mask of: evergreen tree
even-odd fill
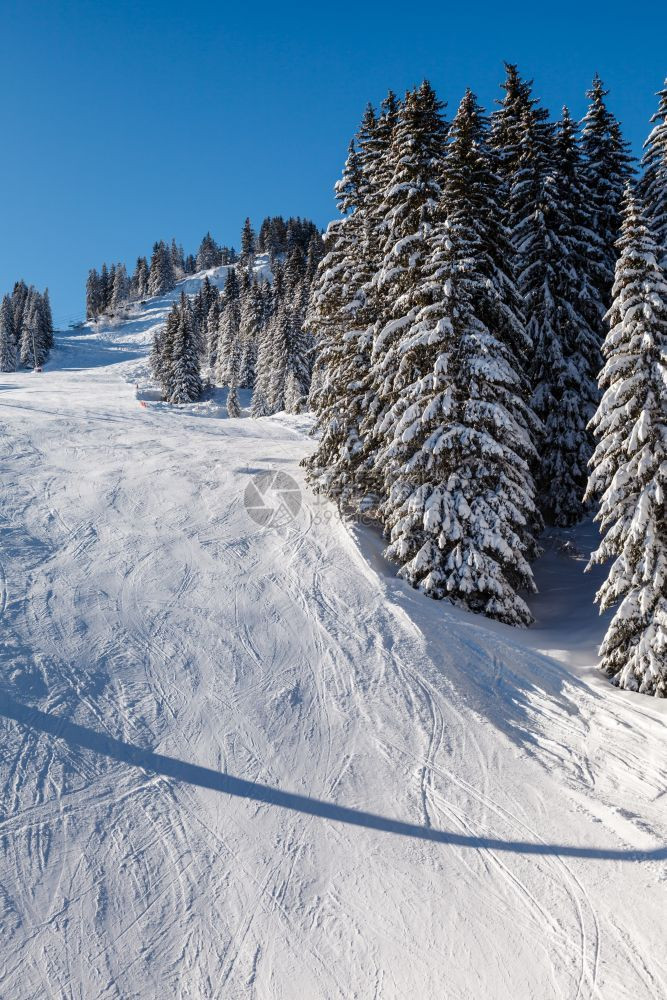
[[[15,333],[18,343],[23,327],[23,317],[29,305],[30,291],[24,280],[20,280],[15,283],[11,298]]]
[[[134,273],[131,282],[131,290],[133,298],[141,300],[146,298],[149,293],[148,289],[149,273],[148,263],[146,257],[138,257]]]
[[[232,380],[234,359],[240,354],[239,334],[240,330],[240,288],[235,268],[231,268],[228,273],[222,298],[216,364],[216,381],[218,385],[229,386]]]
[[[162,296],[174,287],[174,278],[170,254],[164,242],[160,241],[154,244],[150,265],[148,285],[148,293],[152,296]]]
[[[530,412],[521,400],[522,378],[515,368],[511,351],[475,314],[475,303],[488,282],[485,274],[478,272],[479,237],[467,219],[450,204],[446,223],[431,237],[431,255],[422,275],[422,305],[402,343],[404,399],[384,461],[387,496],[380,513],[391,540],[386,555],[401,565],[400,575],[432,598],[446,598],[469,609],[512,624],[528,624],[532,618],[518,591],[535,589],[528,557],[535,545],[529,529],[536,519],[530,463],[535,456],[529,431]]]
[[[243,267],[247,268],[251,268],[254,260],[256,241],[256,236],[251,224],[250,218],[246,218],[242,232],[241,239],[241,255],[240,260]]]
[[[101,311],[100,278],[95,268],[89,271],[86,286],[86,320],[96,320]]]
[[[545,428],[540,454],[539,480],[542,508],[553,524],[564,525],[576,523],[585,513],[583,499],[588,475],[587,464],[593,449],[593,440],[588,424],[596,408],[599,396],[596,378],[601,365],[600,347],[597,333],[604,313],[595,281],[599,263],[595,253],[595,236],[590,226],[586,188],[582,182],[580,156],[576,138],[576,126],[564,108],[563,117],[558,126],[555,150],[555,192],[558,208],[558,257],[555,268],[554,299],[557,346],[555,351],[551,340],[547,345],[551,350],[538,369],[545,401],[541,414]]]
[[[587,93],[590,103],[582,124],[581,142],[584,161],[584,178],[591,207],[593,230],[601,248],[602,268],[598,291],[603,302],[608,302],[614,275],[614,268],[616,260],[616,242],[619,236],[621,203],[626,183],[634,172],[628,144],[623,140],[619,123],[607,107],[605,100],[607,93],[600,78],[596,73],[591,88]]]
[[[100,273],[99,288],[99,308],[100,314],[104,314],[108,307],[110,300],[110,296],[111,292],[110,287],[110,278],[107,266],[105,261],[102,266]]]
[[[183,248],[177,244],[175,238],[172,238],[170,249],[170,257],[172,269],[175,278],[179,279],[185,276],[185,262]]]
[[[364,457],[360,426],[366,414],[365,399],[370,359],[371,329],[374,319],[363,284],[374,276],[372,270],[364,270],[363,261],[368,259],[369,226],[365,212],[363,162],[352,142],[341,180],[335,185],[338,205],[343,217],[329,225],[324,238],[324,253],[311,288],[307,322],[316,339],[317,353],[309,401],[317,416],[318,445],[313,453],[304,463],[313,488],[346,505],[356,501],[358,493],[357,473]]]
[[[229,388],[227,396],[226,406],[228,417],[233,418],[237,418],[241,416],[241,410],[238,395],[238,391],[235,382],[232,382]]]
[[[657,94],[660,99],[658,109],[651,119],[653,128],[644,145],[644,151],[642,159],[643,174],[640,189],[650,225],[658,246],[662,267],[667,271],[667,78],[664,87]]]
[[[173,343],[171,347],[171,390],[169,398],[170,403],[186,403],[198,400],[202,392],[202,387],[193,317],[186,295],[182,292],[178,309],[178,322],[173,335]]]
[[[616,266],[612,306],[608,315],[610,329],[604,345],[605,365],[599,378],[603,396],[592,423],[598,443],[593,456],[588,495],[602,498],[597,517],[604,539],[588,565],[614,560],[606,580],[596,597],[602,611],[617,606],[600,650],[602,667],[619,687],[664,698],[667,693],[667,441],[667,279],[657,261],[658,249],[633,192],[628,191],[624,199],[622,232],[618,244],[621,254]]]
[[[365,447],[373,460],[369,470],[366,494],[380,497],[385,472],[382,468],[383,444],[393,437],[393,426],[399,415],[403,384],[398,374],[401,363],[402,339],[423,304],[421,294],[423,269],[428,251],[428,239],[442,191],[446,128],[442,115],[442,106],[429,83],[425,81],[419,88],[408,93],[399,110],[388,157],[391,165],[391,178],[381,207],[386,235],[383,257],[374,282],[376,316],[371,363],[368,413],[361,427]]]
[[[14,325],[13,313],[10,296],[5,295],[0,306],[0,371],[7,372],[14,372],[17,367],[17,340]]]
[[[197,271],[206,270],[219,266],[221,262],[221,254],[220,249],[209,231],[203,238],[197,253],[196,260],[196,265]]]
[[[110,306],[112,313],[119,313],[125,305],[129,299],[130,287],[125,265],[121,263],[117,265],[115,272]]]

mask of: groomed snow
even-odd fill
[[[227,420],[222,396],[181,410],[156,403],[145,379],[149,336],[181,289],[137,309],[125,322],[64,333],[44,372],[0,375],[1,674],[0,996],[4,998],[186,998],[492,1000],[652,999],[667,995],[664,941],[667,743],[665,702],[614,690],[595,670],[595,649],[604,627],[591,603],[598,577],[582,574],[595,529],[553,536],[535,572],[542,593],[531,603],[538,622],[531,630],[513,630],[425,599],[395,578],[370,527],[341,523],[332,507],[309,494],[298,462],[312,447],[306,417]],[[243,501],[248,485],[261,469],[285,472],[301,486],[300,508],[267,527],[250,518]]]

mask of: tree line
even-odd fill
[[[253,252],[267,253],[271,267],[284,256],[295,241],[306,246],[313,236],[320,237],[315,223],[296,217],[287,219],[277,216],[264,219],[257,235],[253,231],[250,219],[246,219],[241,236],[241,255],[232,247],[218,245],[210,232],[204,236],[196,253],[185,255],[182,246],[173,239],[169,245],[163,240],[154,243],[150,260],[144,256],[138,257],[133,273],[129,276],[126,264],[118,263],[108,267],[105,262],[99,271],[94,268],[89,271],[86,286],[86,319],[93,321],[104,315],[119,315],[129,303],[165,294],[173,289],[179,280],[202,271],[222,266],[230,266],[247,259],[249,239],[252,243]]]
[[[45,362],[53,343],[53,323],[48,288],[42,294],[34,287],[21,280],[16,282],[11,295],[7,294],[3,297],[0,307],[0,371],[12,372],[20,368],[38,368]]]
[[[312,286],[306,324],[318,347],[310,394],[319,441],[306,465],[311,483],[343,508],[376,517],[388,539],[387,556],[399,565],[399,574],[424,593],[518,626],[533,620],[520,592],[536,590],[531,567],[544,523],[572,526],[601,498],[598,519],[606,538],[593,560],[616,559],[608,580],[598,595],[602,607],[621,602],[602,649],[603,666],[619,685],[656,694],[667,694],[667,525],[665,519],[666,357],[667,139],[665,90],[646,147],[638,192],[631,189],[635,168],[600,78],[594,77],[585,118],[576,123],[565,108],[554,122],[514,65],[507,65],[502,97],[489,116],[468,89],[451,121],[428,81],[398,99],[390,92],[379,110],[368,105],[336,189],[340,215],[324,234],[325,253]]]

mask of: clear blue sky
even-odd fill
[[[640,5],[562,0],[558,3],[414,2],[297,3],[152,2],[57,0],[42,3],[0,0],[0,192],[0,291],[8,290],[17,277],[50,288],[58,323],[81,317],[87,268],[107,260],[133,260],[158,238],[175,236],[190,251],[209,227],[219,242],[235,243],[246,214],[257,223],[267,214],[304,214],[323,226],[333,216],[332,188],[366,101],[380,102],[389,86],[399,93],[427,76],[452,110],[469,84],[488,107],[499,94],[503,60],[514,61],[535,80],[536,92],[555,114],[564,102],[579,117],[585,109],[585,92],[596,69],[611,89],[610,101],[636,151],[640,149],[655,103],[654,93],[667,75],[667,3],[651,2]]]

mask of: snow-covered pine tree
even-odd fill
[[[506,219],[513,247],[517,285],[522,296],[527,323],[526,330],[531,343],[530,376],[532,388],[532,407],[538,418],[534,436],[541,435],[539,467],[536,474],[542,511],[551,516],[559,502],[550,491],[558,486],[552,479],[554,465],[559,466],[563,441],[558,435],[562,428],[558,402],[568,380],[568,362],[561,335],[561,322],[568,304],[559,298],[561,270],[568,265],[568,248],[564,238],[566,223],[562,215],[556,176],[555,153],[555,128],[532,94],[531,84],[521,79],[513,66],[509,66],[505,86],[506,96],[495,116],[493,138],[502,168],[504,189],[507,197]],[[550,419],[556,424],[546,433],[543,424]],[[499,146],[501,136],[509,143],[506,150]]]
[[[19,349],[20,363],[26,367],[33,368],[41,366],[47,358],[50,344],[52,337],[52,332],[49,328],[49,319],[44,307],[42,297],[32,285],[29,290],[29,295],[23,315],[22,326],[20,334]]]
[[[556,256],[553,269],[548,276],[554,311],[553,315],[554,331],[549,330],[540,342],[545,353],[536,366],[538,405],[545,429],[540,450],[539,482],[541,507],[549,520],[557,525],[569,525],[577,522],[586,513],[583,500],[588,474],[588,461],[594,447],[588,424],[598,404],[597,374],[602,364],[598,332],[604,312],[595,279],[600,274],[595,235],[591,229],[586,188],[582,181],[580,156],[574,123],[565,107],[555,138],[554,172],[556,211],[549,217],[558,234],[552,245]]]
[[[639,204],[631,190],[624,197],[622,233],[618,243],[621,254],[616,266],[612,306],[608,315],[610,329],[603,348],[606,363],[599,378],[603,396],[592,423],[597,440],[588,489],[588,498],[599,497],[602,503],[596,518],[604,537],[588,566],[613,560],[608,576],[596,596],[601,611],[617,607],[600,649],[601,666],[618,687],[666,698],[667,692],[667,278],[657,261],[658,249]]]
[[[402,355],[401,342],[424,302],[422,276],[428,252],[428,240],[442,191],[446,130],[442,114],[443,106],[428,82],[424,82],[420,87],[407,93],[398,113],[387,163],[391,176],[380,210],[384,218],[384,254],[374,281],[375,326],[369,380],[367,415],[362,422],[361,431],[371,463],[364,467],[364,505],[373,506],[373,495],[380,497],[387,470],[382,468],[383,444],[391,440],[396,421],[399,417],[404,384],[399,374]]]
[[[104,314],[108,307],[110,299],[110,277],[106,262],[104,262],[100,270],[99,289],[99,308],[100,314]]]
[[[226,406],[228,417],[233,418],[237,418],[241,416],[241,409],[239,399],[237,386],[233,380],[229,387],[226,402]]]
[[[292,321],[289,307],[285,299],[281,299],[277,309],[272,315],[269,325],[269,338],[271,362],[270,373],[265,398],[269,414],[275,414],[285,409],[285,387],[288,370],[289,347]]]
[[[148,293],[149,269],[146,257],[137,257],[135,270],[131,280],[131,294],[134,299],[142,300],[147,297]]]
[[[240,321],[240,285],[235,268],[231,268],[228,273],[222,297],[217,350],[216,371],[216,383],[221,386],[230,386],[232,375],[232,361],[240,351],[239,339]]]
[[[255,280],[250,280],[249,284],[244,289],[241,299],[240,324],[240,338],[242,354],[239,376],[239,386],[252,389],[254,384],[259,339],[263,316],[263,298],[260,285]]]
[[[251,268],[254,260],[256,241],[256,235],[252,227],[250,218],[246,218],[241,235],[241,243],[240,262],[243,268],[247,269]]]
[[[602,271],[598,290],[602,302],[608,303],[614,276],[614,268],[616,260],[616,244],[620,229],[620,212],[623,193],[628,180],[634,172],[628,143],[623,140],[619,122],[609,110],[604,99],[609,93],[596,73],[587,96],[590,101],[587,112],[582,121],[581,142],[583,157],[583,176],[591,209],[591,220],[594,232],[601,249]],[[599,332],[602,339],[603,329]]]
[[[86,320],[96,320],[101,310],[100,285],[100,278],[95,268],[89,270],[86,286]]]
[[[128,301],[130,288],[125,264],[119,263],[116,268],[110,306],[112,313],[119,314]]]
[[[173,275],[176,280],[183,278],[185,274],[185,262],[183,248],[176,242],[175,238],[172,238],[171,244],[169,252]]]
[[[386,555],[401,565],[399,574],[432,598],[446,598],[468,609],[514,625],[530,624],[531,614],[518,591],[535,589],[528,559],[535,547],[529,527],[537,521],[530,464],[535,458],[529,427],[530,411],[521,398],[524,382],[511,349],[484,325],[474,309],[479,296],[488,295],[486,274],[477,270],[477,262],[484,259],[478,233],[450,201],[446,222],[430,232],[430,255],[421,272],[421,307],[401,341],[402,405],[394,407],[392,440],[384,451],[386,499],[380,510],[385,532],[391,539]]]
[[[667,78],[663,87],[658,93],[659,101],[658,109],[651,119],[652,129],[645,143],[642,161],[643,174],[640,184],[640,189],[648,220],[659,250],[660,260],[663,269],[667,270]]]
[[[24,314],[29,306],[30,296],[30,291],[24,280],[20,280],[15,283],[12,293],[11,300],[13,314],[15,334],[18,342],[21,335]]]
[[[5,295],[0,306],[0,371],[7,372],[12,372],[16,371],[18,361],[16,332],[14,326],[13,311],[10,297]]]
[[[365,332],[372,322],[372,317],[359,315],[360,329],[355,329],[358,313],[367,304],[362,292],[365,274],[369,281],[373,272],[363,272],[363,261],[369,268],[366,205],[362,201],[363,180],[361,159],[353,142],[350,146],[342,177],[336,186],[338,206],[343,217],[331,223],[324,237],[324,254],[310,290],[310,299],[306,321],[315,338],[317,351],[309,402],[317,416],[318,446],[304,463],[312,487],[347,506],[357,494],[356,471],[362,456],[362,441],[359,429],[364,414],[363,399],[370,359],[370,337]],[[370,129],[370,119],[376,120],[373,110],[368,108],[361,126]]]
[[[45,333],[45,344],[47,352],[53,347],[54,339],[54,330],[52,312],[50,301],[50,295],[47,287],[41,297],[40,303],[40,307],[42,315],[42,321]]]
[[[176,404],[196,401],[201,397],[202,387],[194,324],[190,305],[186,295],[182,292],[178,308],[178,321],[171,349],[171,390],[169,401]]]
[[[196,256],[196,266],[198,271],[205,270],[218,266],[221,262],[221,254],[220,249],[215,241],[208,231],[202,240]]]
[[[258,348],[255,381],[251,403],[251,416],[256,417],[267,416],[276,411],[271,406],[272,383],[274,372],[274,321],[284,296],[284,281],[282,268],[276,260],[273,267],[273,284],[267,285],[263,297],[263,320],[258,342]]]
[[[219,296],[216,296],[216,300],[212,303],[206,318],[205,331],[205,345],[203,361],[210,373],[213,373],[216,365],[221,307],[221,301]]]
[[[148,285],[148,294],[152,296],[161,296],[174,287],[174,278],[170,253],[163,240],[154,244],[150,265]]]

